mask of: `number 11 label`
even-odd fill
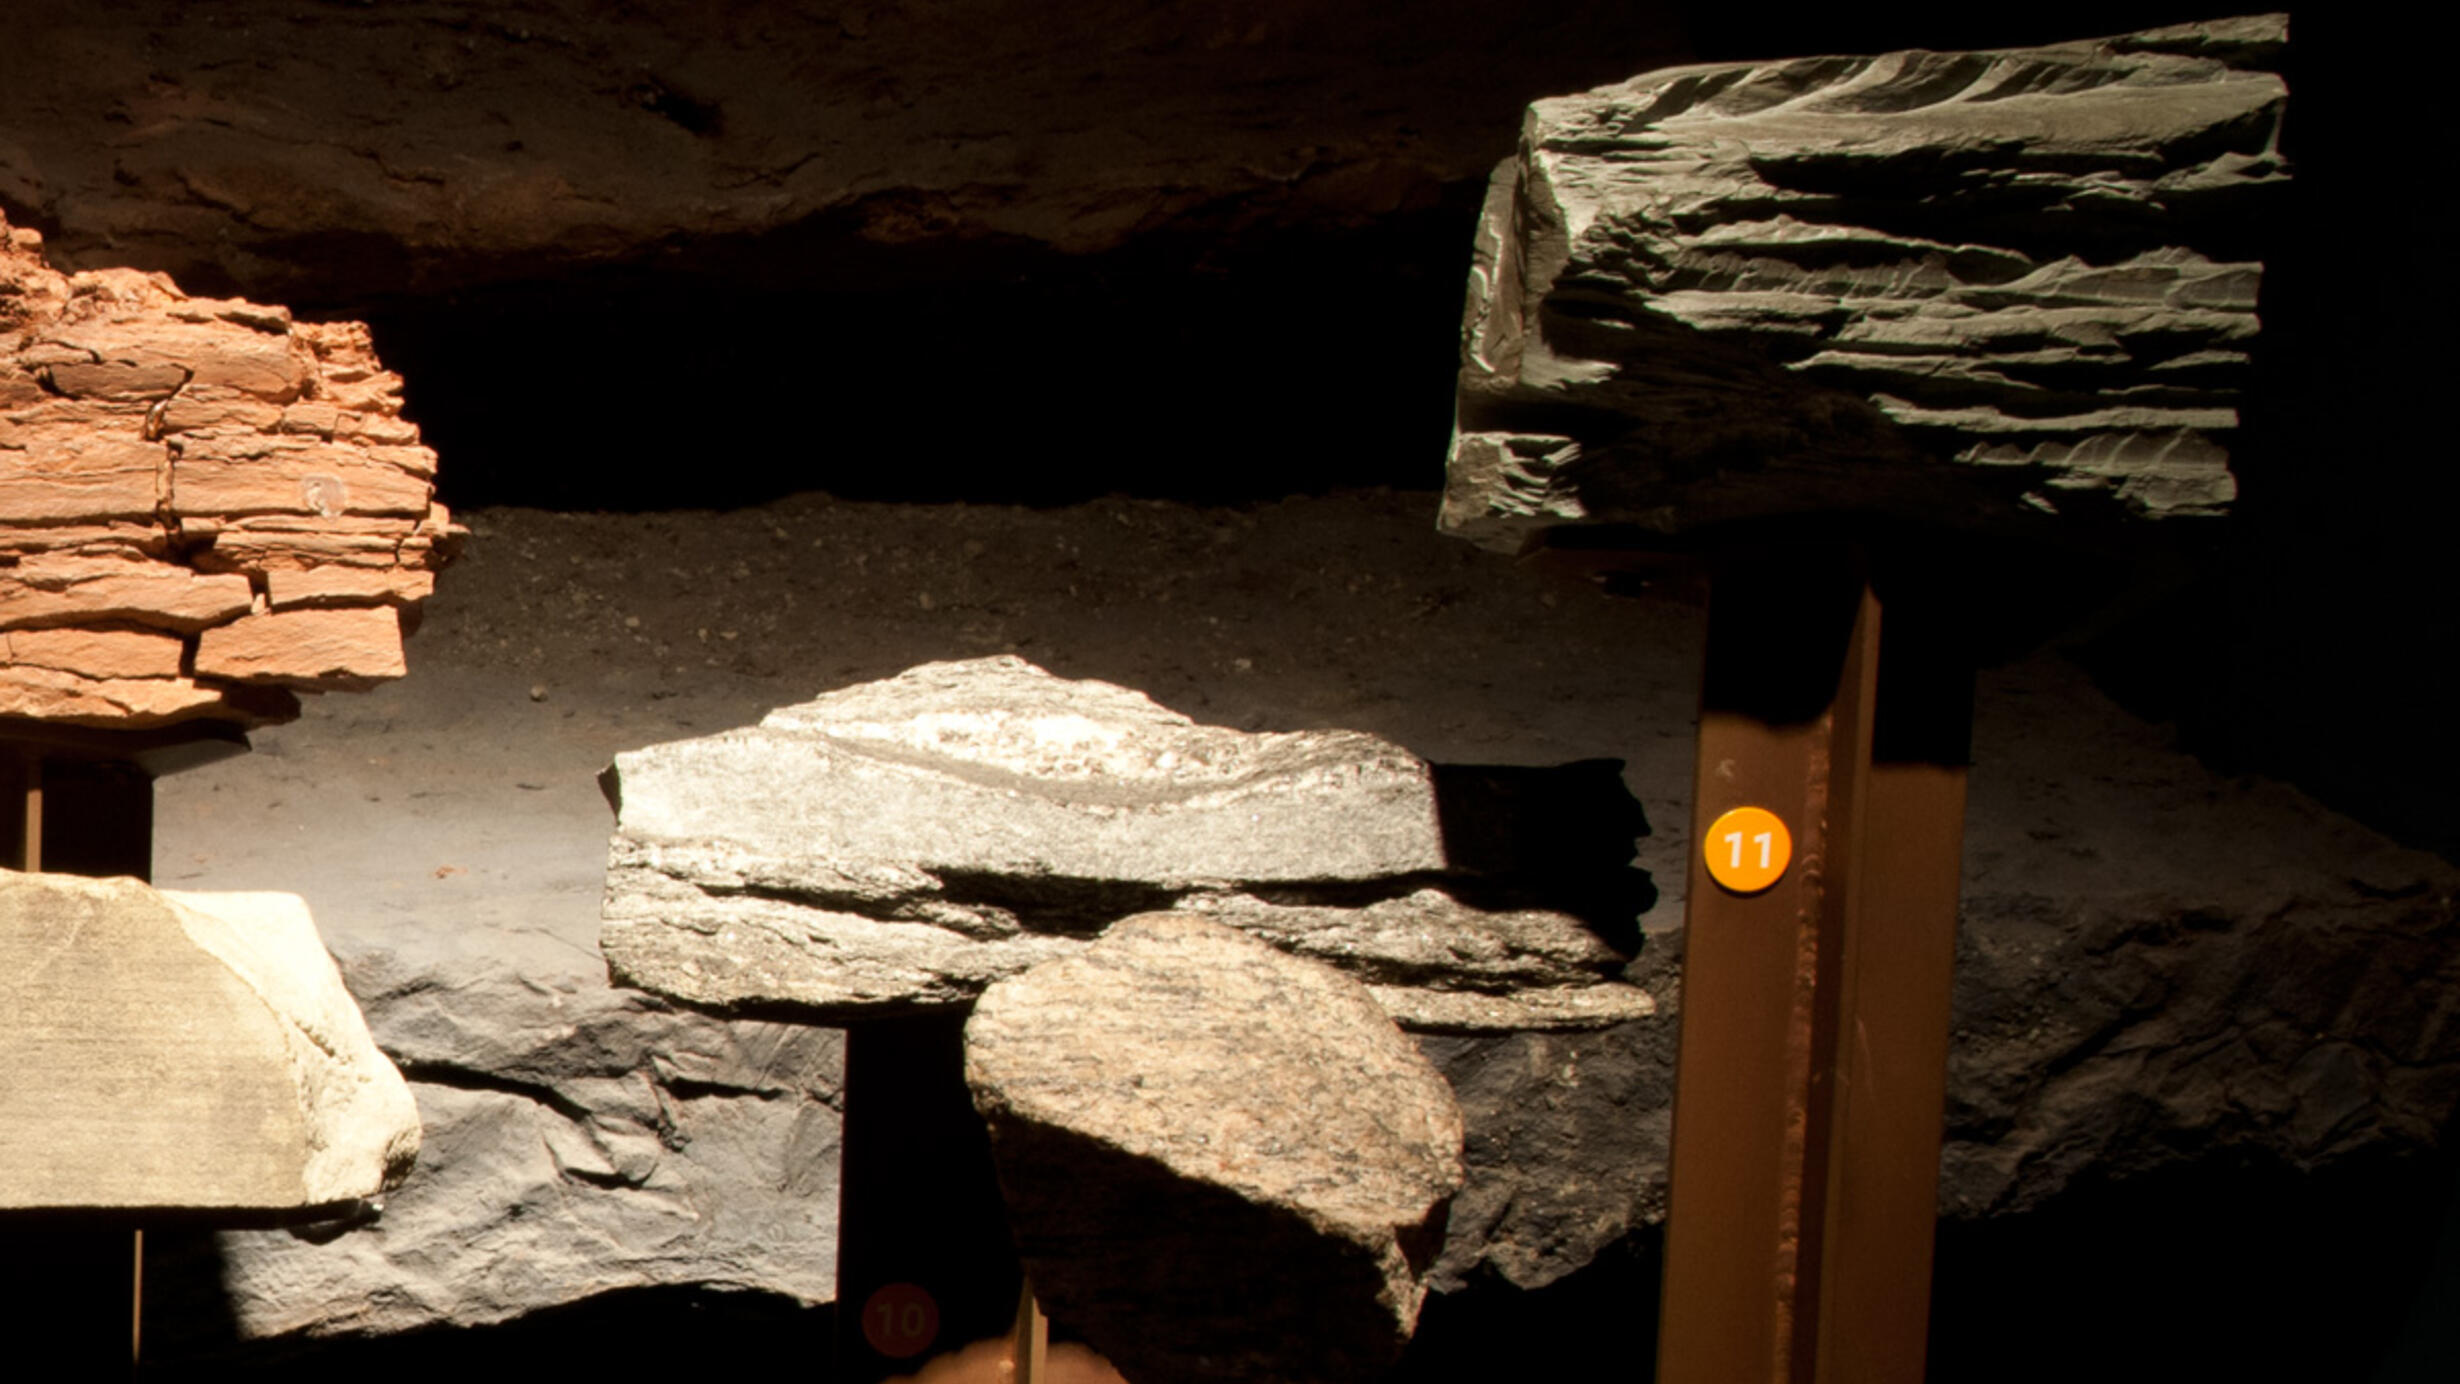
[[[1791,860],[1791,835],[1781,819],[1765,809],[1747,806],[1730,809],[1717,817],[1709,827],[1702,845],[1705,864],[1712,879],[1721,887],[1738,895],[1764,891],[1782,877]]]

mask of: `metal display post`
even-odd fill
[[[83,731],[31,723],[0,724],[0,866],[14,870],[151,878],[153,779],[244,752],[249,747],[243,732],[217,723],[138,732]],[[143,1231],[110,1214],[0,1213],[0,1328],[13,1340],[42,1343],[43,1360],[63,1379],[134,1377],[142,1345]]]
[[[1018,1330],[1022,1273],[1011,1241],[984,1125],[975,1112],[963,1073],[963,1013],[862,1021],[847,1027],[839,1227],[836,1351],[840,1384],[864,1384],[917,1370],[932,1355],[979,1340],[1012,1335]]]
[[[1830,544],[1730,560],[1714,577],[1700,725],[1658,1379],[1673,1384],[1919,1384],[1923,1370],[1958,892],[1965,760],[1969,749],[1971,671],[1953,622],[1911,581],[1899,592],[1855,550]]]

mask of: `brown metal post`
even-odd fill
[[[1041,1309],[1029,1279],[1021,1283],[1016,1323],[1013,1335],[1011,1384],[1049,1384],[1048,1358],[1048,1321]]]
[[[247,739],[235,728],[211,723],[124,734],[11,722],[0,730],[0,868],[151,878],[153,779],[246,751]],[[46,1360],[62,1378],[134,1377],[140,1356],[144,1266],[142,1230],[78,1225],[64,1215],[43,1215],[15,1221],[0,1218],[0,1335],[41,1344]]]
[[[42,858],[42,760],[37,752],[11,746],[0,768],[6,779],[0,783],[0,866],[27,871],[39,869]]]
[[[976,1342],[1014,1335],[1021,1270],[1010,1239],[986,1130],[964,1079],[963,1013],[942,1013],[856,1023],[847,1028],[838,1248],[836,1380],[857,1384],[913,1373],[935,1355]]]
[[[1835,549],[1735,565],[1714,577],[1694,794],[1694,842],[1728,808],[1754,805],[1774,813],[1792,832],[1794,860],[1775,885],[1751,896],[1726,893],[1709,877],[1697,849],[1690,870],[1658,1378],[1668,1384],[1757,1384],[1808,1380],[1819,1299],[1819,1240],[1825,1231],[1827,1111],[1838,946],[1846,922],[1875,673],[1876,613],[1857,560]]]
[[[0,1324],[13,1324],[12,1338],[41,1342],[52,1365],[104,1379],[117,1372],[134,1378],[141,1344],[143,1248],[142,1231],[81,1229],[47,1225],[11,1236],[0,1225],[0,1243],[14,1241],[0,1280]],[[39,750],[18,746],[8,757],[5,861],[6,867],[31,872],[44,869],[48,822],[45,761]],[[144,824],[145,839],[150,843],[150,810]]]
[[[1830,1169],[1828,1268],[1823,1276],[1818,1377],[1825,1384],[1920,1384],[1924,1370],[1960,886],[1966,771],[1970,750],[1973,666],[1946,587],[1908,583],[1885,590],[1872,762],[1866,787],[1856,921],[1843,943],[1834,1139]]]
[[[1793,862],[1774,884],[1750,894],[1717,885],[1696,849],[1691,864],[1658,1378],[1671,1384],[1917,1384],[1922,1372],[1961,835],[1963,718],[1969,707],[1969,670],[1938,646],[1941,630],[1909,599],[1902,631],[1886,620],[1858,555],[1829,546],[1762,556],[1719,572],[1713,592],[1694,802],[1695,843],[1727,809],[1754,805],[1775,814],[1793,835]]]

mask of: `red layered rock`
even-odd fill
[[[363,324],[294,322],[286,308],[184,295],[166,276],[113,269],[62,275],[42,260],[40,236],[0,221],[0,716],[133,728],[203,717],[255,724],[296,714],[295,691],[359,689],[404,673],[399,610],[426,598],[458,532],[433,497],[434,455],[400,414],[399,379],[381,369]]]

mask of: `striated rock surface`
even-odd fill
[[[1192,1381],[1357,1381],[1377,1377],[1411,1335],[1424,1293],[1419,1278],[1441,1241],[1445,1202],[1462,1185],[1460,1113],[1443,1079],[1355,981],[1198,918],[1151,915],[1124,920],[1079,955],[1041,965],[987,989],[966,1026],[967,1080],[986,1119],[1021,1255],[1053,1318],[1084,1334],[1130,1378]]]
[[[1676,533],[1737,520],[1840,511],[1981,525],[2061,513],[2141,519],[2224,513],[2237,493],[2228,458],[2255,335],[2264,212],[2289,175],[2278,150],[2285,20],[2275,14],[2039,48],[1973,53],[1910,52],[1672,68],[1529,107],[1519,156],[1497,169],[1476,241],[1443,526],[1505,550],[1554,525],[1613,524]]]
[[[0,1209],[55,1208],[289,1210],[370,1198],[402,1181],[421,1144],[418,1114],[399,1074],[371,1039],[301,900],[285,894],[162,892],[134,880],[0,872],[0,1135]]]
[[[1446,818],[1435,769],[1391,742],[1353,731],[1256,734],[1198,724],[1120,686],[1058,679],[1013,656],[925,666],[770,713],[758,727],[620,754],[611,773],[619,821],[610,849],[602,946],[618,981],[721,1010],[786,1005],[824,1018],[966,1003],[993,981],[1079,950],[1106,925],[1134,912],[1193,911],[1353,971],[1409,1025],[1473,1030],[1599,1026],[1652,1013],[1649,997],[1612,979],[1626,957],[1581,919],[1552,907],[1493,907],[1500,896],[1582,885],[1579,879],[1518,879],[1484,836]],[[1590,874],[1627,875],[1630,834]]]
[[[187,1250],[202,1272],[164,1271],[157,1294],[164,1333],[184,1318],[227,1316],[239,1337],[368,1335],[499,1322],[617,1290],[680,1284],[736,1286],[822,1303],[834,1297],[842,1035],[801,1025],[714,1020],[606,986],[602,975],[555,967],[538,947],[517,968],[420,924],[374,948],[342,941],[345,977],[366,1008],[370,1030],[406,1075],[426,1129],[428,1156],[376,1217],[304,1237],[281,1231],[227,1231]],[[165,1339],[165,1350],[203,1348]]]
[[[41,236],[0,220],[0,716],[109,727],[147,727],[200,717],[255,724],[296,714],[294,692],[360,688],[403,674],[402,614],[427,596],[455,531],[432,497],[435,457],[400,413],[399,380],[381,369],[362,325],[296,322],[285,308],[185,295],[165,277],[117,269],[62,275],[43,262]]]

